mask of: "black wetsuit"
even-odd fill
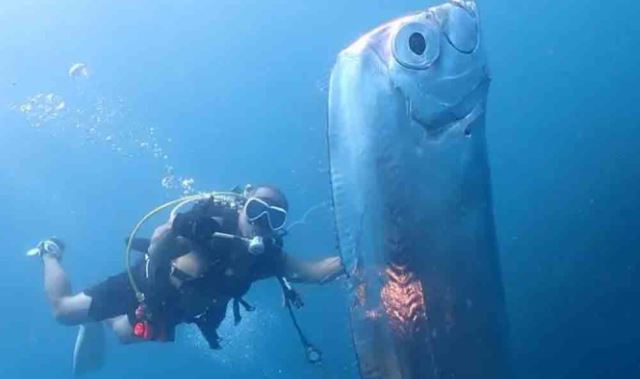
[[[145,262],[140,262],[133,267],[134,277],[144,293],[150,300],[155,314],[161,319],[166,332],[165,340],[173,341],[175,326],[181,322],[195,323],[208,341],[211,348],[219,348],[216,330],[225,317],[229,302],[233,301],[234,315],[238,323],[240,304],[247,308],[251,308],[242,298],[249,290],[254,281],[271,277],[282,277],[284,273],[284,257],[281,239],[265,239],[265,252],[260,255],[254,255],[249,253],[245,242],[235,239],[215,239],[204,249],[209,256],[209,266],[202,277],[194,279],[175,269],[170,273],[183,283],[179,289],[167,282],[150,284],[145,271]],[[94,320],[98,321],[126,314],[132,326],[135,321],[135,310],[139,304],[125,271],[108,279],[84,291],[92,300],[88,315]],[[216,206],[209,202],[200,202],[189,212],[199,212],[218,219],[220,226],[220,232],[238,235],[238,212],[234,209]],[[179,306],[180,297],[184,292],[196,291],[212,300],[204,313],[194,316],[186,316],[186,311]]]

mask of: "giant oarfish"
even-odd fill
[[[351,280],[350,316],[353,339],[362,378],[443,379],[508,378],[506,343],[507,323],[493,215],[485,132],[485,113],[490,77],[481,41],[476,2],[457,0],[389,22],[368,33],[340,53],[330,81],[328,133],[333,197],[340,251]]]

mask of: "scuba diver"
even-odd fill
[[[41,257],[44,268],[44,287],[56,320],[63,325],[81,325],[74,354],[74,372],[79,373],[93,370],[102,366],[103,320],[111,327],[122,343],[145,341],[173,341],[177,324],[194,323],[213,350],[221,348],[217,329],[225,317],[227,308],[231,302],[236,325],[241,319],[240,307],[249,312],[254,308],[243,299],[253,283],[262,279],[276,278],[282,287],[286,305],[305,348],[309,361],[320,360],[320,353],[306,339],[300,329],[291,308],[303,306],[301,298],[288,282],[324,284],[335,279],[345,273],[339,257],[330,257],[317,262],[302,261],[283,251],[284,228],[289,207],[285,195],[276,187],[265,185],[253,187],[249,185],[235,195],[219,195],[215,193],[199,198],[188,211],[182,212],[176,207],[166,223],[157,227],[150,239],[135,238],[135,230],[128,242],[128,248],[145,253],[145,259],[129,265],[127,271],[111,277],[77,294],[72,293],[70,283],[61,265],[65,246],[61,239],[51,238],[41,242],[27,254]]]

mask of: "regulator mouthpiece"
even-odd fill
[[[250,240],[248,248],[249,252],[254,255],[260,255],[264,253],[265,249],[264,241],[263,237],[257,236],[255,236]]]

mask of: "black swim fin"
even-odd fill
[[[98,370],[104,366],[105,356],[105,336],[102,322],[95,322],[81,325],[76,340],[73,356],[73,372],[74,376],[80,376],[84,374],[93,372]]]

